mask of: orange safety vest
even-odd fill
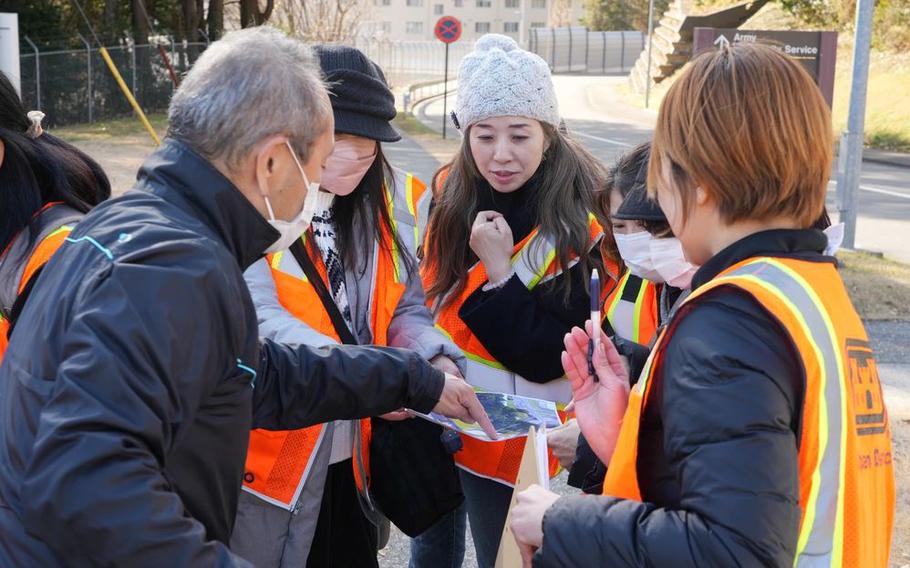
[[[895,491],[889,425],[873,353],[861,320],[856,313],[836,269],[830,264],[779,258],[759,257],[748,259],[729,268],[684,300],[690,302],[718,286],[734,286],[752,295],[784,327],[796,347],[803,365],[805,379],[798,461],[799,475],[800,532],[794,565],[887,567],[893,522]],[[633,388],[616,447],[604,483],[604,494],[641,501],[641,495],[636,472],[640,418],[649,399],[653,379],[660,371],[663,348],[671,331],[662,333],[637,385]]]
[[[258,429],[251,432],[243,483],[244,490],[278,507],[293,511],[308,476],[319,445],[325,433],[325,423],[291,431],[273,431]],[[280,303],[293,315],[318,332],[340,343],[340,339],[317,293],[290,252],[284,251],[267,256]],[[397,250],[389,232],[384,230],[383,241],[390,244],[389,248],[380,247],[379,243],[373,244],[374,276],[370,298],[370,327],[374,345],[388,345],[388,329],[405,289],[407,274],[402,273],[401,251]],[[420,238],[416,214],[426,186],[410,174],[398,173],[395,186],[404,189],[404,193],[394,192],[386,185],[390,219],[393,227],[409,254],[413,255]],[[359,490],[368,497],[369,471],[370,419],[364,419],[359,422],[359,436],[355,436],[353,465],[355,481]],[[326,266],[314,243],[304,235],[303,240],[307,251],[324,282],[328,283]],[[405,226],[415,226],[414,232]]]
[[[649,345],[655,336],[659,324],[658,319],[658,301],[657,284],[634,275],[627,269],[608,296],[604,304],[604,318],[619,337],[644,345]]]
[[[567,379],[563,378],[541,384],[531,382],[510,371],[493,357],[458,315],[460,307],[473,292],[488,282],[484,265],[478,261],[468,272],[466,286],[457,299],[435,313],[436,327],[447,335],[467,356],[467,380],[471,385],[485,390],[515,394],[554,401],[563,406],[571,400],[572,392]],[[476,474],[509,485],[514,485],[526,441],[524,437],[503,441],[489,442],[462,435],[463,449],[454,455],[459,466]],[[560,275],[563,271],[559,264],[554,243],[536,229],[513,247],[512,266],[516,274],[529,290]],[[591,214],[589,218],[590,246],[595,246],[602,234],[602,228]],[[558,471],[558,461],[550,454],[550,474],[555,475]],[[425,270],[423,276],[425,285],[433,279],[433,275]],[[577,256],[570,262],[569,269],[578,262]]]
[[[51,232],[37,243],[27,260],[16,290],[16,295],[21,294],[38,269],[44,266],[63,243],[75,226],[68,224],[64,224]],[[9,321],[0,312],[0,363],[2,363],[8,344]],[[51,203],[43,207],[35,216],[36,218],[48,209],[59,203]],[[5,252],[8,254],[12,248],[12,242]]]

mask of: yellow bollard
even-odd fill
[[[157,134],[148,119],[124,81],[105,47],[100,47],[99,51],[106,63],[115,79],[125,95],[134,110],[152,138],[157,145],[160,145],[160,140]]]

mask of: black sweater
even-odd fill
[[[579,263],[568,271],[529,290],[515,274],[502,288],[489,291],[479,288],[467,298],[459,311],[459,316],[495,359],[517,374],[532,382],[544,383],[558,378],[564,375],[560,359],[565,334],[574,326],[582,326],[589,317],[590,304],[587,280],[589,276]],[[478,188],[478,211],[492,210],[503,214],[513,233],[514,242],[520,242],[536,227],[536,218],[532,200],[537,187],[537,174],[520,189],[508,194],[496,192],[484,181]],[[567,302],[562,287],[565,278],[571,278],[571,293]]]

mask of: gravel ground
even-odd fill
[[[409,554],[409,538],[392,526],[392,534],[388,546],[380,552],[379,563],[381,568],[402,568],[408,566]],[[577,489],[570,487],[566,484],[567,473],[563,472],[551,481],[551,489],[561,495],[569,495],[579,493]],[[465,558],[463,568],[477,568],[477,562],[472,540],[470,534],[470,527],[468,527]]]

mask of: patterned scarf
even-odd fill
[[[353,331],[352,317],[345,284],[345,272],[341,256],[337,249],[335,224],[333,210],[329,208],[314,215],[311,223],[316,243],[326,266],[331,294],[348,327]]]

